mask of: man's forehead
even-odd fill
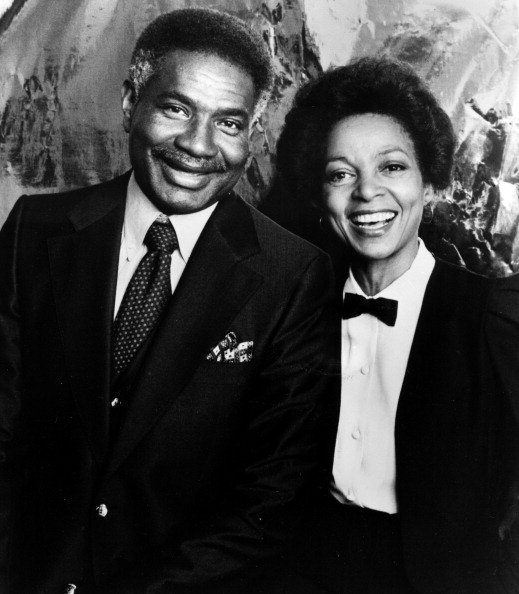
[[[249,80],[254,85],[252,74],[247,71],[245,67],[229,56],[223,55],[216,50],[206,49],[190,49],[174,48],[165,52],[159,62],[160,65],[169,64],[174,64],[180,68],[203,68],[209,63],[221,63],[227,70],[239,73],[239,75]]]
[[[238,104],[250,114],[254,111],[256,100],[256,93],[252,77],[245,69],[228,58],[221,56],[216,52],[175,49],[165,53],[156,72],[155,83],[159,82],[163,92],[197,91],[203,96],[231,104]]]

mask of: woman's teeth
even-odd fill
[[[396,217],[396,213],[388,211],[381,211],[379,212],[371,213],[355,214],[351,215],[350,219],[353,224],[359,227],[365,228],[376,229],[383,227]]]

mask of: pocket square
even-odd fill
[[[252,359],[253,341],[245,341],[239,342],[234,332],[229,332],[216,346],[212,348],[206,356],[206,360],[227,363],[243,363],[250,362]]]

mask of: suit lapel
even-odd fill
[[[442,263],[436,262],[425,292],[409,357],[397,409],[397,423],[396,428],[398,429],[400,418],[405,412],[408,399],[420,395],[426,398],[429,393],[428,389],[435,374],[438,370],[431,368],[431,362],[435,357],[433,356],[436,350],[441,347],[438,343],[438,333],[443,326],[446,317],[453,315],[450,305],[446,297],[450,294],[448,281],[445,277]]]
[[[260,250],[252,217],[248,207],[233,195],[221,201],[202,232],[160,325],[156,332],[139,374],[121,430],[108,465],[108,475],[116,469],[155,422],[179,395],[206,354],[231,329],[229,325],[262,282],[262,277],[247,267],[243,260]]]
[[[461,274],[458,269],[441,261],[437,261],[426,290],[412,345],[398,406],[396,422],[396,437],[397,447],[406,432],[405,427],[412,423],[421,410],[429,411],[443,408],[442,399],[451,398],[452,394],[445,389],[446,383],[445,379],[449,373],[456,373],[452,365],[463,364],[472,347],[476,348],[476,344],[469,344],[468,332],[478,328],[482,307],[485,302],[487,289],[480,285],[471,284],[469,275]],[[468,373],[460,368],[458,373]]]
[[[128,177],[124,176],[105,185],[96,188],[68,214],[74,231],[66,235],[50,238],[48,244],[52,280],[58,319],[62,336],[67,369],[76,403],[90,444],[97,461],[101,464],[108,441],[108,401],[110,374],[110,338],[121,234]]]

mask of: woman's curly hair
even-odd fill
[[[287,191],[299,202],[318,203],[320,198],[325,146],[329,133],[335,124],[348,116],[370,113],[387,115],[399,122],[412,139],[423,181],[437,190],[445,189],[450,185],[455,143],[455,137],[450,119],[425,84],[410,66],[387,58],[365,57],[329,71],[307,84],[298,91],[292,108],[286,117],[285,125],[277,144],[278,173]]]

